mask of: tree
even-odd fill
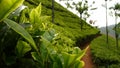
[[[74,1],[72,0],[58,0],[61,1],[68,1],[64,4],[68,7],[66,8],[72,8],[72,7],[69,2],[70,1]]]
[[[117,26],[116,26],[116,30],[118,34],[118,36],[120,35],[120,22],[117,24]],[[120,17],[120,16],[119,16]],[[118,38],[119,38],[119,37]]]
[[[106,14],[106,43],[109,49],[108,40],[108,17],[107,12],[108,14],[107,8],[108,10],[107,1],[109,0],[105,0],[105,4]],[[109,61],[107,61],[106,68],[109,68]]]
[[[108,42],[108,16],[107,15],[108,13],[107,8],[108,10],[107,1],[109,0],[105,0],[105,4],[106,14],[106,43],[109,49]]]
[[[106,42],[108,45],[108,23],[107,12],[108,14],[107,9],[107,0],[105,0],[105,4],[106,12]]]
[[[79,20],[81,21],[79,21],[81,26],[81,31],[83,27],[83,20],[82,19],[86,20],[90,15],[88,12],[89,8],[93,6],[91,4],[89,7],[88,2],[87,0],[81,0],[83,1],[79,1],[78,3],[73,2],[71,6],[70,3],[69,4],[67,0],[67,4],[66,2],[67,8],[75,9],[79,14],[80,18]],[[95,10],[97,8],[91,8],[91,10]],[[93,0],[93,5],[95,3]]]
[[[88,10],[88,1],[87,0],[83,1],[83,0],[77,3],[73,2],[73,4],[76,10],[79,12],[80,18],[81,29],[81,31],[83,27],[83,23],[81,19],[84,18],[82,17],[84,13],[85,14],[89,16],[87,12]]]
[[[117,3],[112,7],[109,8],[114,10],[115,20],[115,29],[114,27],[115,32],[116,44],[116,48],[118,48],[118,39],[117,26],[117,21],[118,17],[120,14],[118,13],[120,10],[120,4],[118,3]]]

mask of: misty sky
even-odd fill
[[[90,11],[91,16],[90,17],[87,21],[89,22],[89,20],[94,20],[97,22],[92,26],[96,26],[101,27],[106,26],[105,22],[106,24],[106,15],[105,17],[106,13],[105,11],[106,11],[104,6],[103,8],[102,4],[105,4],[105,1],[104,0],[88,0],[89,4],[90,4],[94,1],[95,1],[95,4],[92,6],[97,7],[97,9],[92,11]],[[112,11],[108,10],[108,25],[110,25],[114,24],[114,19],[115,21],[114,16],[112,16],[114,17],[110,16],[110,12]],[[113,1],[108,1],[108,8],[112,6],[114,6],[115,3],[119,2],[120,4],[120,0],[111,0]],[[65,4],[66,1],[64,1],[54,0],[56,1],[65,7],[66,7]],[[73,12],[78,15],[78,13],[74,10],[72,8],[72,12]],[[81,1],[79,0],[72,0],[75,2]],[[120,22],[120,19],[117,21]],[[70,8],[69,10],[71,10]],[[72,2],[72,1],[71,0],[71,2]]]

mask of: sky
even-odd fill
[[[90,4],[94,1],[95,1],[95,4],[93,6],[98,8],[96,10],[90,11],[91,16],[87,19],[87,23],[88,22],[91,20],[96,21],[95,24],[91,25],[94,26],[102,27],[106,26],[106,11],[105,7],[102,6],[102,4],[105,4],[105,0],[92,0],[88,0],[89,5]],[[115,20],[114,16],[110,16],[110,12],[112,11],[108,10],[108,13],[107,16],[108,14],[108,25],[112,25],[116,22],[114,22]],[[111,0],[113,1],[108,1],[108,8],[109,10],[109,7],[111,7],[115,5],[113,4],[120,3],[120,0]],[[59,3],[65,7],[66,7],[65,2],[67,1],[64,1],[54,0]],[[73,10],[69,9],[67,10],[69,10],[78,15],[79,15],[76,11],[72,9]],[[81,0],[72,0],[77,3],[77,2]],[[118,19],[118,22],[120,22],[120,19]],[[73,1],[68,1],[71,2]]]

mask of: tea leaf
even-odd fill
[[[31,50],[31,48],[27,42],[23,41],[19,40],[21,41],[18,41],[16,48],[17,53],[18,57],[23,57],[25,53],[26,53]]]
[[[0,7],[1,5],[0,10],[0,21],[1,21],[5,18],[12,12],[22,4],[24,0],[1,0],[0,3]]]
[[[11,28],[19,34],[28,41],[31,45],[31,47],[32,47],[37,51],[38,51],[37,47],[33,39],[29,33],[21,26],[15,22],[9,19],[5,19],[4,22]]]

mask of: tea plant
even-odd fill
[[[109,35],[108,39],[109,37],[109,45],[108,43],[109,48],[107,48],[106,39],[106,35],[102,35],[102,36],[97,38],[92,41],[91,46],[91,51],[93,56],[93,60],[98,68],[103,68],[101,67],[105,68],[106,64],[108,64],[110,68],[115,68],[113,67],[118,68],[119,68],[120,64],[119,66],[120,62],[120,55],[119,57],[120,53],[118,49],[117,51],[115,44],[116,44],[115,41],[116,43],[115,38],[110,37]]]
[[[20,1],[14,0],[5,1],[7,0],[1,0],[0,3],[1,1],[0,5],[3,5],[4,7],[1,7],[0,14],[1,15],[0,21],[2,26],[0,26],[0,31],[2,31],[0,35],[0,57],[0,66],[3,68],[34,68],[32,67],[37,68],[81,68],[84,66],[84,62],[80,60],[85,53],[86,49],[81,51],[78,47],[72,47],[68,45],[66,45],[66,42],[60,41],[63,38],[61,37],[57,37],[60,36],[59,33],[56,33],[52,26],[55,26],[50,22],[49,18],[51,17],[47,16],[41,16],[41,4],[40,4],[35,8],[30,9],[28,8],[25,9],[16,16],[10,16],[8,15],[12,15],[16,12],[14,10],[20,6],[23,2],[23,0],[18,0]],[[9,5],[5,5],[6,2]],[[9,13],[4,13],[4,12],[8,12]],[[5,6],[7,8],[4,8]],[[5,25],[6,23],[7,25],[7,26]]]

